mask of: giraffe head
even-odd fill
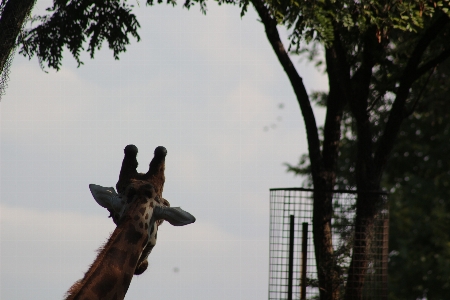
[[[123,161],[118,181],[116,185],[118,193],[111,187],[106,188],[98,185],[93,184],[89,185],[92,194],[97,203],[108,210],[113,220],[118,226],[124,222],[134,222],[136,230],[143,234],[148,235],[134,274],[142,274],[146,269],[148,264],[147,258],[156,243],[158,226],[165,220],[175,226],[182,226],[195,222],[195,218],[192,215],[178,207],[170,207],[169,202],[162,197],[162,193],[165,180],[164,172],[165,168],[165,158],[167,154],[167,150],[161,146],[157,147],[154,152],[154,157],[150,163],[149,169],[147,173],[138,173],[136,169],[138,165],[137,160],[138,148],[133,145],[127,145],[124,150],[125,155]]]

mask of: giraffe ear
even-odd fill
[[[113,187],[108,188],[93,184],[90,184],[89,187],[92,194],[97,203],[101,206],[108,209],[111,213],[112,212],[120,214],[123,208],[124,203],[117,193]]]
[[[190,224],[195,222],[196,220],[194,216],[178,207],[167,207],[155,206],[153,213],[153,217],[155,220],[159,220],[163,219],[167,221],[171,224],[175,226],[182,226]]]

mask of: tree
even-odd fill
[[[287,75],[297,98],[306,128],[309,153],[310,172],[314,188],[313,233],[321,299],[360,299],[364,280],[368,234],[375,218],[378,196],[374,192],[381,191],[382,178],[402,124],[417,107],[417,99],[412,92],[436,66],[450,57],[450,33],[449,2],[440,0],[432,2],[419,0],[399,1],[350,1],[325,1],[218,0],[219,4],[225,3],[239,5],[244,15],[250,4],[255,8],[264,26],[268,40]],[[86,37],[90,37],[88,50],[93,58],[95,51],[106,39],[116,58],[129,42],[128,33],[139,39],[136,30],[140,26],[126,2],[93,0],[69,1],[55,0],[53,7],[49,9],[51,15],[34,18],[39,22],[38,26],[26,32],[21,53],[30,56],[37,55],[41,62],[46,62],[49,67],[59,69],[63,47],[67,46],[79,63],[79,52],[83,49]],[[339,171],[338,167],[343,121],[346,113],[354,128],[354,160],[355,170],[352,174],[358,194],[356,209],[356,240],[344,295],[339,295],[339,274],[336,268],[331,235],[332,193]],[[290,49],[293,54],[307,53],[312,59],[325,64],[329,82],[329,92],[317,95],[328,109],[321,139],[311,105],[314,95],[308,95],[301,77],[295,68],[289,55]],[[286,26],[291,32],[289,49],[285,48],[279,36],[277,25]],[[188,8],[197,2],[204,11],[205,0],[188,0],[183,4]],[[324,53],[323,61],[316,55],[321,46]],[[147,4],[152,5],[154,1],[148,0]]]
[[[378,199],[374,192],[381,190],[381,180],[401,125],[415,107],[416,100],[410,91],[424,75],[450,56],[450,45],[446,37],[449,33],[449,20],[447,8],[435,10],[432,3],[408,2],[356,2],[352,1],[287,3],[282,1],[265,3],[252,1],[265,27],[267,36],[291,82],[303,114],[308,137],[310,173],[313,185],[316,190],[314,197],[313,230],[321,299],[340,299],[337,278],[339,274],[335,271],[331,234],[332,193],[326,193],[335,187],[336,181],[343,113],[347,110],[354,126],[354,180],[358,195],[356,207],[355,232],[355,243],[353,250],[344,299],[361,299],[365,271],[367,267],[366,250],[369,232],[374,221]],[[330,88],[322,100],[327,108],[327,113],[321,142],[310,104],[310,99],[281,42],[276,29],[277,22],[292,28],[291,42],[299,53],[302,40],[315,40],[323,45]]]
[[[2,0],[0,3],[0,100],[6,86],[7,80],[8,79],[9,67],[16,44],[16,41],[28,15],[29,15],[34,5],[35,0]]]
[[[129,34],[139,40],[137,29],[139,25],[134,14],[131,13],[131,7],[124,2],[116,1],[93,0],[73,1],[55,0],[53,7],[46,10],[53,12],[53,16],[36,16],[31,19],[31,23],[39,22],[36,28],[22,32],[24,26],[36,0],[1,0],[0,6],[0,97],[6,88],[12,56],[18,43],[22,44],[21,53],[30,57],[36,54],[40,63],[46,62],[49,67],[59,70],[61,63],[63,47],[67,46],[79,64],[83,64],[79,58],[80,52],[83,48],[86,37],[91,37],[88,49],[93,59],[96,48],[100,49],[104,39],[108,42],[109,48],[113,50],[114,57],[118,59],[119,53],[125,51],[125,47],[129,44]]]
[[[447,143],[450,133],[450,104],[448,100],[449,88],[450,60],[447,60],[426,76],[410,91],[417,101],[415,111],[409,115],[400,129],[397,142],[392,151],[382,181],[382,186],[390,192],[390,197],[389,280],[389,299],[446,299],[450,288],[450,248],[448,242],[450,238],[450,208],[448,200],[450,196],[450,178]],[[349,112],[344,110],[342,132],[343,137],[340,142],[340,150],[336,180],[336,188],[347,189],[356,186],[354,174],[355,162],[352,158],[355,154],[355,126]],[[310,165],[307,160],[307,155],[303,155],[299,166],[289,166],[289,170],[297,174],[309,174]],[[383,127],[374,127],[375,135],[380,135]],[[317,97],[320,106],[326,104]],[[305,182],[310,185],[310,178]]]

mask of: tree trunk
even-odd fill
[[[313,214],[313,236],[319,286],[320,298],[322,300],[335,300],[339,299],[339,275],[336,268],[332,240],[331,222],[332,212],[332,205],[333,193],[329,192],[325,192],[325,184],[322,189],[320,186],[315,184]]]
[[[5,5],[1,13],[0,22],[0,96],[5,87],[8,74],[10,61],[15,47],[17,38],[22,28],[27,17],[30,13],[34,5],[36,0],[8,0]]]
[[[361,300],[363,295],[363,290],[368,264],[370,259],[369,255],[374,228],[375,219],[377,214],[377,209],[380,198],[378,193],[365,193],[363,192],[358,194],[355,223],[355,228],[353,249],[351,263],[349,268],[345,294],[345,300]]]
[[[327,112],[324,127],[324,136],[321,161],[316,163],[321,168],[312,170],[314,189],[313,222],[313,235],[318,276],[320,297],[321,300],[336,300],[340,298],[340,294],[339,287],[341,279],[341,275],[338,270],[334,253],[332,238],[331,222],[333,211],[332,200],[333,202],[333,192],[336,179],[337,162],[339,151],[339,143],[341,136],[341,125],[343,110],[346,100],[344,86],[345,78],[348,77],[348,70],[340,61],[338,53],[338,44],[326,49],[326,59],[328,72],[329,86],[330,90],[327,99]],[[313,157],[309,156],[312,162]]]
[[[340,103],[341,97],[330,97],[329,103],[333,107],[327,111],[324,142],[324,154],[321,153],[318,131],[310,100],[303,83],[279,37],[276,20],[272,16],[262,0],[251,0],[265,27],[266,35],[278,59],[290,81],[297,98],[304,121],[307,135],[308,145],[314,188],[319,191],[314,193],[313,230],[313,235],[320,288],[321,300],[338,300],[338,291],[336,284],[339,275],[335,272],[331,230],[332,198],[332,193],[326,192],[332,190],[335,180],[335,170],[340,134],[340,124],[342,117],[342,107]],[[330,84],[330,95],[332,89]]]

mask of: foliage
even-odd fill
[[[0,0],[0,15],[2,13],[4,8],[6,4],[6,0],[2,0],[1,2]]]
[[[130,45],[130,37],[140,40],[138,29],[140,25],[135,15],[132,11],[134,5],[129,5],[126,0],[54,0],[53,6],[47,9],[49,13],[43,16],[34,16],[31,20],[31,28],[24,31],[19,42],[23,45],[19,53],[31,59],[36,54],[42,67],[46,63],[49,68],[60,70],[64,47],[67,47],[77,62],[79,66],[83,64],[80,55],[87,45],[86,51],[90,54],[91,60],[95,55],[95,51],[101,49],[103,43],[107,41],[109,49],[113,51],[114,59],[119,60],[119,54],[126,51],[126,46]],[[145,4],[150,7],[156,3],[161,4],[164,0],[146,0]],[[206,6],[204,1],[200,1],[200,8],[205,14]],[[192,6],[191,1],[187,0],[183,5],[188,8]],[[176,0],[166,0],[166,3],[175,6]]]
[[[403,126],[395,151],[388,168],[384,180],[392,192],[391,198],[390,255],[389,269],[390,275],[390,299],[415,299],[419,298],[438,299],[447,299],[450,292],[450,164],[448,157],[448,142],[450,138],[450,105],[448,98],[450,91],[449,83],[450,63],[446,62],[432,77],[424,99],[420,101],[415,112],[409,118],[409,122]]]
[[[62,53],[65,46],[69,49],[79,65],[81,65],[80,52],[84,50],[86,39],[90,38],[87,50],[93,59],[95,51],[100,49],[105,39],[113,53],[115,59],[119,59],[119,53],[126,51],[126,46],[130,43],[128,35],[140,40],[137,30],[140,26],[135,16],[131,11],[132,6],[120,1],[96,0],[75,0],[71,1],[55,0],[53,6],[46,10],[51,14],[43,16],[35,16],[32,20],[32,25],[37,22],[38,26],[25,31],[20,53],[31,58],[36,54],[41,63],[46,62],[49,67],[59,70],[61,65]]]
[[[140,39],[137,31],[140,26],[136,17],[132,12],[133,5],[129,5],[126,1],[114,0],[55,0],[53,6],[47,9],[49,14],[42,16],[34,16],[31,25],[35,26],[25,31],[21,41],[22,45],[21,53],[25,56],[31,57],[36,55],[41,63],[47,63],[48,67],[60,70],[63,48],[67,47],[79,65],[84,64],[80,59],[80,52],[85,49],[85,44],[89,39],[87,50],[93,59],[95,51],[100,49],[103,42],[107,42],[115,59],[119,59],[119,54],[125,51],[130,42],[129,36]],[[357,36],[372,26],[376,25],[378,38],[387,37],[392,29],[416,31],[423,27],[425,19],[431,17],[439,10],[450,14],[448,0],[426,1],[419,0],[399,1],[376,1],[372,0],[356,1],[352,0],[340,1],[310,0],[304,1],[268,0],[267,4],[278,22],[291,29],[291,44],[296,46],[296,51],[300,52],[300,41],[317,41],[327,45],[333,42],[335,33],[333,28],[337,26],[348,29],[347,42],[357,50],[358,45],[354,43]],[[243,16],[247,10],[250,0],[216,0],[220,4],[235,4],[241,6]],[[202,12],[207,13],[206,0],[186,0],[183,5],[188,8],[198,3]],[[154,4],[155,0],[147,0],[145,4],[150,6]],[[175,0],[167,0],[166,4],[177,5]],[[157,0],[161,4],[164,0]]]
[[[447,13],[449,8],[447,1],[428,1],[418,0],[396,1],[384,1],[364,0],[360,1],[348,0],[341,1],[331,0],[312,1],[310,0],[303,1],[269,0],[268,2],[279,23],[293,29],[292,34],[296,41],[303,40],[309,41],[316,39],[327,44],[333,42],[335,34],[335,28],[338,27],[348,28],[350,41],[354,41],[355,36],[365,32],[373,25],[376,25],[378,36],[387,36],[392,29],[400,29],[404,31],[416,31],[423,26],[423,21],[425,17],[431,17],[438,8]]]

